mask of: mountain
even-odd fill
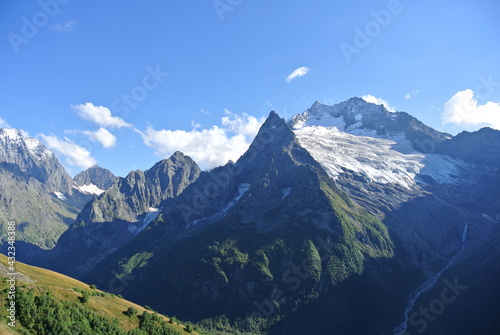
[[[45,185],[49,192],[54,192],[69,193],[72,186],[72,181],[58,161],[54,153],[46,149],[41,142],[33,138],[24,135],[22,131],[15,129],[10,129],[2,128],[0,131],[0,162],[2,169],[18,174],[22,174],[30,177]]]
[[[461,255],[468,253],[469,243],[478,250],[490,248],[492,235],[498,243],[498,224],[500,220],[499,187],[500,132],[486,127],[474,133],[464,132],[455,136],[434,131],[403,112],[390,113],[382,106],[376,106],[355,98],[333,106],[325,106],[317,103],[301,115],[296,115],[289,123],[301,143],[326,170],[338,186],[368,211],[382,220],[387,227],[391,237],[399,248],[397,255],[404,255],[404,261],[419,266],[426,279],[412,294],[421,290],[425,294],[433,282],[446,276],[448,267],[467,273],[486,273],[500,257],[497,251],[489,255],[489,265],[483,265],[465,260]],[[454,334],[484,333],[485,329],[495,329],[490,315],[489,326],[482,327],[455,328]],[[446,322],[439,322],[441,334],[449,326]],[[472,280],[476,286],[476,293],[484,296],[477,281]],[[488,254],[478,252],[477,259]],[[409,312],[419,311],[409,306]]]
[[[360,98],[352,98],[348,100],[329,107],[316,101],[312,107],[303,113],[295,115],[289,122],[292,128],[298,129],[305,125],[310,126],[334,126],[341,131],[359,135],[365,135],[369,134],[379,136],[402,135],[411,142],[413,148],[421,152],[428,152],[434,149],[435,143],[439,143],[452,137],[450,134],[442,133],[433,129],[407,113],[403,112],[390,113],[384,106],[366,102],[366,101]]]
[[[151,221],[158,215],[165,200],[177,196],[182,193],[184,189],[197,179],[201,171],[194,161],[180,152],[176,152],[168,159],[160,161],[150,169],[143,172],[139,170],[129,173],[126,178],[117,178],[109,188],[97,197],[93,198],[82,210],[77,217],[73,226],[61,236],[56,247],[48,253],[42,254],[34,259],[30,257],[33,264],[44,265],[73,276],[81,276],[88,271],[100,260],[133,238],[148,226]]]
[[[110,188],[85,206],[75,225],[61,236],[56,247],[41,258],[33,257],[28,260],[96,284],[102,289],[151,306],[161,312],[196,321],[218,334],[400,334],[421,332],[425,320],[428,333],[485,334],[498,333],[498,279],[500,203],[500,132],[488,128],[455,136],[434,130],[405,112],[390,112],[382,106],[355,98],[332,106],[317,104],[286,122],[272,111],[248,149],[238,160],[202,173],[191,159],[178,152],[146,171],[133,171],[125,178],[117,178]],[[473,308],[484,303],[485,310],[478,314]],[[465,324],[470,315],[475,324]]]
[[[140,302],[145,302],[166,313],[175,310],[178,315],[198,321],[205,319],[206,324],[224,315],[232,324],[240,322],[240,327],[259,332],[276,324],[286,315],[316,301],[333,295],[339,305],[349,306],[349,294],[355,295],[357,289],[350,283],[366,272],[371,274],[370,283],[383,282],[389,286],[393,279],[379,273],[384,269],[389,273],[401,268],[394,254],[394,246],[386,228],[380,221],[356,204],[338,188],[322,167],[299,143],[295,135],[274,111],[264,123],[248,151],[237,161],[204,173],[178,196],[167,200],[157,218],[135,238],[101,261],[85,278],[90,279],[104,289],[121,293]],[[346,307],[346,311],[358,316],[380,306],[379,302],[371,301],[363,305]],[[382,302],[382,306],[399,301],[401,305],[406,297],[401,295]],[[374,289],[379,296],[389,293],[378,284]],[[414,269],[410,267],[404,277],[414,274]],[[395,323],[397,319],[392,315],[388,318]],[[346,322],[347,318],[341,318],[338,323]]]
[[[483,213],[480,208],[496,200],[477,201],[491,187],[495,166],[482,164],[467,157],[472,152],[482,148],[492,151],[486,157],[498,157],[499,144],[490,141],[491,132],[482,130],[471,136],[477,138],[474,142],[461,140],[462,134],[456,137],[435,131],[404,112],[390,113],[381,105],[374,105],[357,98],[336,105],[327,106],[316,103],[307,111],[292,118],[290,124],[301,143],[326,170],[342,189],[368,211],[382,219],[411,254],[412,262],[432,272],[444,264],[460,247],[460,236],[467,223],[482,224],[485,214],[496,218],[497,213]],[[464,154],[457,151],[456,147],[466,150]],[[467,144],[460,147],[457,143]]]
[[[32,243],[43,248],[50,248],[54,246],[58,238],[74,220],[85,203],[92,198],[73,189],[73,181],[58,161],[54,153],[46,149],[41,142],[26,135],[22,131],[15,129],[0,129],[0,216],[1,240],[5,241],[7,233],[7,222],[15,221],[17,225],[17,241],[24,241]]]
[[[111,294],[95,289],[95,287],[57,273],[17,262],[15,268],[17,274],[15,291],[12,290],[8,281],[11,277],[7,274],[11,272],[9,262],[6,256],[0,254],[0,266],[1,290],[9,293],[0,296],[0,303],[6,307],[11,301],[15,301],[16,314],[15,327],[8,325],[13,321],[7,317],[9,312],[5,307],[0,312],[2,319],[7,321],[0,324],[0,333],[5,334],[45,334],[49,333],[58,334],[114,334],[121,335],[150,334],[154,331],[172,335],[183,334],[187,331],[187,327],[177,322],[169,323],[170,318],[154,313],[149,309],[138,305]],[[15,300],[9,300],[12,293]],[[199,334],[195,330],[192,334]],[[127,311],[133,312],[127,315]]]
[[[95,165],[86,170],[79,173],[73,179],[75,185],[80,191],[100,195],[103,191],[107,189],[112,185],[116,178],[112,172],[106,169],[100,167]]]

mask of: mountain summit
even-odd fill
[[[73,189],[73,181],[59,162],[54,153],[49,150],[38,140],[30,137],[21,130],[2,128],[0,132],[0,215],[2,231],[2,241],[6,238],[6,225],[8,221],[14,221],[18,224],[17,237],[18,241],[23,241],[35,244],[43,248],[50,248],[54,246],[58,238],[74,220],[81,209],[91,197]]]
[[[106,190],[112,185],[116,178],[112,172],[106,169],[100,167],[95,165],[86,170],[79,173],[73,179],[77,187],[84,187],[89,188],[93,186],[99,190]]]

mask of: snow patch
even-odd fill
[[[12,128],[3,128],[1,134],[0,133],[0,138],[4,139],[8,139],[14,141],[22,139],[22,137],[19,130]]]
[[[67,200],[66,196],[63,193],[56,191],[54,192],[53,192],[56,197],[60,200],[65,201]]]
[[[105,192],[105,190],[99,189],[96,185],[92,184],[88,184],[90,185],[76,186],[72,186],[76,189],[82,193],[88,195],[96,195],[98,196]]]
[[[129,226],[128,229],[135,236],[136,236],[143,231],[144,231],[149,224],[155,220],[160,213],[161,209],[157,208],[154,208],[150,207],[148,211],[149,212],[145,214],[144,218],[140,224],[141,225],[135,226]]]
[[[225,207],[215,214],[209,217],[198,219],[194,221],[186,226],[188,228],[190,227],[198,224],[205,221],[211,221],[222,218],[228,210],[234,206],[249,189],[250,189],[251,185],[247,183],[243,183],[239,185],[238,191],[238,195],[230,201],[228,203]]]
[[[283,189],[282,192],[282,200],[289,196],[291,194],[291,190],[293,189],[289,188],[285,188],[287,189]]]
[[[447,156],[436,154],[423,154],[413,149],[410,142],[401,135],[385,138],[378,138],[369,136],[359,128],[352,134],[340,131],[337,127],[307,126],[294,130],[299,141],[324,168],[331,177],[336,179],[347,170],[363,177],[369,181],[384,184],[398,184],[408,189],[416,183],[416,176],[430,176],[435,182],[443,184],[456,183],[461,169],[465,168],[467,164]]]

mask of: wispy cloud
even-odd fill
[[[367,95],[363,95],[361,98],[367,102],[379,105],[383,105],[389,112],[396,112],[396,110],[393,106],[392,108],[387,101],[369,94]]]
[[[0,128],[11,128],[11,125],[7,123],[4,119],[0,117]]]
[[[92,103],[87,103],[74,106],[71,107],[77,112],[78,116],[85,120],[91,121],[103,127],[121,128],[126,127],[131,127],[132,125],[127,123],[122,119],[118,117],[113,116],[109,108],[102,106],[96,106]]]
[[[468,89],[466,90],[457,92],[455,95],[444,104],[444,108],[442,116],[443,124],[452,124],[472,128],[478,128],[486,126],[489,126],[500,131],[500,103],[488,102],[482,105],[479,105],[477,99],[475,99],[473,90]]]
[[[148,127],[144,133],[139,132],[142,136],[145,144],[157,150],[156,155],[163,157],[167,157],[179,150],[190,156],[204,169],[210,169],[225,164],[230,160],[236,161],[248,148],[251,142],[257,133],[265,118],[258,119],[252,116],[245,114],[238,115],[226,110],[226,115],[221,120],[221,125],[205,129],[199,129],[196,123],[191,131],[177,130],[157,130],[152,127]]]
[[[51,26],[50,29],[56,32],[60,33],[69,32],[73,30],[75,25],[76,25],[76,21],[74,20],[70,20],[63,23],[56,23]]]
[[[407,100],[414,99],[417,97],[420,92],[420,90],[419,89],[415,89],[410,92],[409,92],[405,95],[405,99]]]
[[[60,158],[64,158],[64,162],[69,165],[78,167],[84,169],[86,169],[96,164],[96,160],[92,157],[90,152],[85,148],[75,143],[71,140],[66,137],[63,140],[54,135],[46,135],[40,134],[39,136],[45,143],[48,148],[56,152]]]
[[[290,82],[295,79],[299,77],[301,77],[305,75],[309,72],[309,68],[307,67],[301,67],[291,72],[286,79],[287,82]]]

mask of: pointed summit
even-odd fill
[[[260,128],[258,133],[249,148],[249,149],[238,161],[247,159],[252,156],[257,152],[267,153],[278,150],[283,147],[288,147],[292,142],[296,141],[294,133],[289,127],[284,119],[279,116],[275,111],[271,111],[268,117]]]

